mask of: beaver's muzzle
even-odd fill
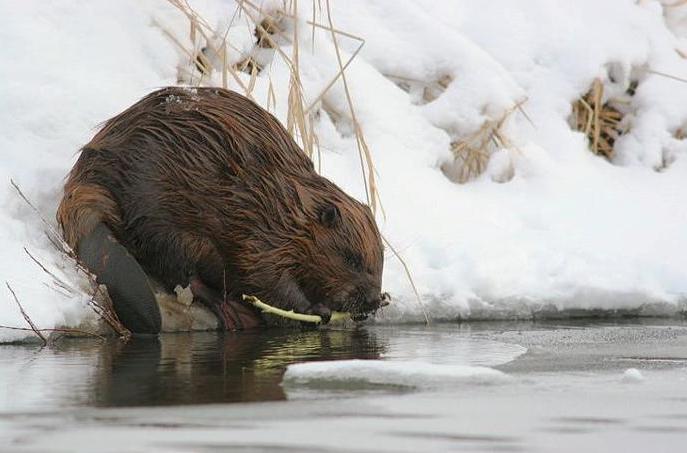
[[[354,304],[352,309],[350,310],[352,319],[355,321],[362,321],[381,308],[388,305],[390,301],[390,297],[388,293],[385,292],[381,293],[375,293],[373,297]]]

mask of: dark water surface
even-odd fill
[[[216,403],[281,400],[287,398],[280,384],[284,370],[291,363],[316,360],[356,359],[378,359],[385,348],[375,335],[363,330],[347,331],[271,332],[226,334],[206,333],[163,335],[161,339],[136,339],[124,345],[112,342],[96,353],[104,360],[93,379],[91,391],[92,403],[99,406],[137,406]]]
[[[310,331],[276,330],[253,333],[211,333],[175,334],[124,342],[64,339],[48,349],[29,345],[0,345],[0,451],[542,451],[680,451],[687,438],[687,326],[681,320],[620,322],[480,323],[456,325],[414,326],[368,326],[363,328]],[[293,363],[331,361],[336,368],[316,376],[306,369],[296,379],[284,380],[285,369]],[[368,360],[361,369],[352,359]]]
[[[303,331],[285,330],[233,333],[203,332],[135,338],[126,343],[113,339],[102,342],[80,339],[63,339],[50,348],[39,348],[34,345],[0,346],[0,367],[14,379],[21,380],[23,376],[52,382],[32,395],[7,394],[4,408],[28,409],[49,407],[82,406],[112,407],[223,403],[285,400],[286,395],[281,384],[284,371],[289,364],[312,361],[363,359],[420,359],[432,362],[495,364],[509,360],[519,352],[518,347],[499,344],[483,339],[472,338],[468,330],[452,326],[428,327],[403,327],[331,329]],[[4,373],[0,370],[0,381]]]

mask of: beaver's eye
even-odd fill
[[[328,204],[321,209],[319,215],[319,220],[321,224],[329,228],[330,228],[336,225],[340,218],[340,214],[339,210],[336,206],[332,204]]]
[[[362,256],[358,253],[351,251],[345,251],[343,257],[346,264],[352,268],[357,271],[363,271],[363,261]]]

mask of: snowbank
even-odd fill
[[[304,363],[289,365],[283,379],[283,385],[287,386],[300,385],[323,387],[338,387],[345,385],[347,389],[356,386],[361,387],[375,385],[429,388],[433,387],[472,384],[492,384],[506,381],[509,377],[500,371],[486,367],[459,365],[442,365],[411,361],[343,360]]]
[[[378,219],[385,236],[402,252],[433,319],[527,317],[567,310],[628,310],[643,314],[674,314],[684,310],[687,287],[687,169],[684,132],[687,128],[687,84],[660,74],[687,77],[685,7],[664,7],[657,1],[609,0],[538,0],[527,2],[461,0],[452,2],[351,0],[332,4],[334,27],[365,39],[365,45],[346,72],[357,115],[375,162],[385,216]],[[82,297],[59,294],[42,283],[50,279],[25,255],[24,246],[61,276],[64,264],[45,239],[40,222],[13,192],[8,181],[12,177],[52,222],[63,178],[75,160],[75,151],[93,135],[98,124],[157,87],[176,83],[185,56],[164,31],[187,43],[188,20],[166,1],[69,1],[49,4],[42,2],[0,2],[0,15],[6,19],[1,30],[0,102],[0,279],[9,281],[35,322],[42,327],[77,324],[90,316]],[[357,197],[365,199],[355,138],[342,84],[338,83],[317,103],[314,126],[320,141],[322,172]],[[629,132],[617,139],[612,162],[589,153],[585,136],[570,129],[571,106],[598,77],[604,84],[608,97],[623,93],[635,82],[637,91],[626,107]],[[338,70],[329,31],[310,28],[304,21],[313,15],[301,1],[300,70],[306,101],[314,101]],[[463,184],[451,182],[440,169],[454,165],[450,145],[475,132],[486,122],[500,120],[509,143],[497,146],[485,172]],[[229,0],[200,0],[190,2],[220,33],[226,31],[238,54],[255,48],[253,30]],[[389,252],[385,272],[385,288],[394,296],[394,303],[379,319],[390,321],[421,320],[421,313],[401,264]],[[255,80],[254,98],[265,106],[273,87],[278,118],[286,120],[289,68],[277,57]],[[5,306],[0,312],[0,324],[22,325],[21,316],[3,287]],[[345,62],[360,41],[339,35]],[[316,21],[326,23],[326,11],[317,10]],[[291,54],[290,42],[285,40],[281,49]]]

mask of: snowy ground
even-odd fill
[[[357,115],[375,162],[385,217],[377,217],[384,234],[402,252],[433,319],[529,317],[562,309],[605,310],[623,309],[642,314],[672,315],[684,311],[687,291],[687,157],[687,84],[665,75],[687,78],[687,5],[672,6],[655,1],[613,0],[533,0],[525,2],[464,0],[450,2],[348,0],[331,2],[334,27],[365,39],[365,45],[346,72]],[[98,124],[157,87],[177,83],[178,69],[185,57],[163,29],[185,44],[188,40],[188,20],[165,0],[19,2],[1,1],[0,130],[0,278],[9,282],[36,323],[42,327],[77,324],[89,314],[82,297],[60,295],[42,283],[49,280],[25,254],[23,246],[58,273],[63,263],[51,250],[40,223],[8,184],[12,177],[49,220],[53,219],[64,176],[76,158],[75,152],[94,134]],[[360,199],[365,198],[356,143],[342,85],[338,82],[315,106],[322,172]],[[570,129],[571,104],[585,94],[596,77],[604,83],[606,96],[624,99],[624,113],[629,132],[618,139],[611,162],[589,153],[584,135]],[[255,50],[253,34],[244,17],[234,17],[235,4],[228,0],[199,0],[190,2],[222,35],[231,24],[227,35],[236,48],[273,60],[255,81],[254,98],[266,106],[270,82],[276,95],[275,113],[284,121],[288,91],[288,71],[283,61]],[[304,24],[313,15],[310,2],[301,2],[300,73],[307,101],[314,101],[338,70],[330,33]],[[486,172],[464,184],[453,182],[441,171],[456,175],[450,144],[470,136],[486,122],[506,117],[502,130],[508,145],[495,148]],[[394,297],[394,305],[380,317],[387,322],[420,320],[422,315],[400,263],[390,253],[385,268],[385,287]],[[4,288],[0,325],[22,325],[21,317]],[[360,41],[339,35],[345,62]],[[317,9],[314,20],[326,24],[327,12]],[[283,40],[282,51],[291,55],[291,42]],[[266,11],[280,6],[282,2],[265,2]],[[623,95],[636,82],[635,96]]]

